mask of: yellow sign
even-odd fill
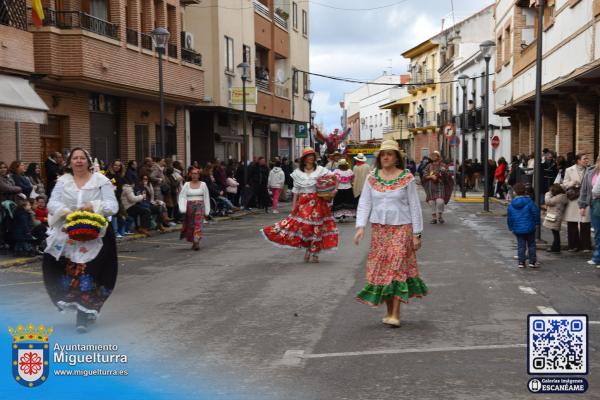
[[[233,105],[243,105],[243,88],[239,87],[234,87],[230,89],[230,103]],[[257,92],[256,87],[246,87],[246,105],[257,105]]]
[[[379,147],[373,147],[371,148],[347,148],[347,153],[350,154],[356,154],[360,153],[367,154],[371,154],[377,151],[378,151]]]

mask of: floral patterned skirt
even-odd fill
[[[185,238],[188,242],[197,243],[202,239],[202,228],[205,214],[204,203],[201,199],[194,201],[188,201],[185,218],[183,224],[182,231],[179,238]]]
[[[413,246],[412,225],[390,225],[372,224],[372,231],[371,244],[367,262],[367,284],[356,296],[357,300],[370,305],[376,306],[389,299],[398,298],[403,302],[407,302],[410,297],[421,297],[427,294],[428,289],[419,276],[417,266],[416,253]]]
[[[296,206],[291,215],[273,225],[264,228],[260,231],[266,239],[276,246],[291,248],[303,248],[308,250],[312,253],[318,253],[324,250],[333,250],[337,249],[338,243],[338,229],[331,215],[331,211],[327,202],[319,197],[314,193],[309,194],[301,194],[298,199]]]
[[[98,255],[92,261],[85,263],[76,263],[64,257],[57,260],[49,254],[44,254],[43,265],[43,277],[45,286],[52,301],[60,310],[77,310],[97,316],[103,305],[110,295],[115,286],[118,270],[117,250],[114,232],[111,224],[109,224],[105,235],[102,240],[102,247]]]

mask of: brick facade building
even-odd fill
[[[17,157],[26,162],[42,162],[50,151],[66,152],[70,147],[79,146],[89,149],[95,157],[108,161],[119,158],[124,161],[152,156],[161,156],[161,137],[160,133],[158,56],[148,33],[158,26],[164,26],[172,33],[163,59],[165,108],[165,155],[186,162],[186,116],[189,106],[198,103],[203,96],[204,78],[200,58],[181,49],[179,45],[182,28],[181,16],[186,8],[177,0],[160,0],[150,2],[146,0],[80,1],[53,2],[44,0],[45,19],[42,27],[36,28],[29,24],[18,28],[11,27],[8,18],[0,22],[0,38],[10,38],[0,51],[8,53],[2,59],[17,65],[32,65],[29,72],[34,74],[36,91],[48,107],[47,125],[21,124],[21,154],[17,154],[15,146],[5,141],[0,146],[0,159],[10,162]],[[16,135],[14,124],[9,121],[0,121],[0,128],[6,138]],[[7,70],[15,68],[2,61],[1,69]],[[25,9],[26,3],[16,1],[20,8]]]

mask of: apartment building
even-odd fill
[[[497,54],[495,76],[495,104],[496,112],[510,117],[512,127],[511,134],[511,154],[528,153],[534,152],[534,111],[535,97],[537,32],[542,29],[543,44],[542,103],[542,148],[552,149],[563,155],[570,153],[588,153],[597,156],[599,145],[599,122],[600,114],[598,96],[600,69],[600,42],[597,38],[600,33],[600,0],[547,0],[542,22],[538,18],[538,9],[532,0],[497,0],[495,6],[495,35],[497,46]]]
[[[203,98],[204,78],[200,55],[182,51],[180,44],[182,21],[186,6],[196,0],[129,0],[70,2],[47,0],[43,2],[45,17],[42,27],[26,26],[33,38],[34,69],[36,78],[36,90],[49,109],[47,123],[39,128],[23,133],[23,138],[42,154],[30,155],[24,154],[22,158],[27,161],[42,161],[50,151],[64,151],[76,145],[89,149],[95,157],[108,161],[119,158],[123,160],[140,159],[149,156],[166,156],[186,162],[186,109]],[[163,155],[162,136],[160,132],[158,55],[149,34],[155,27],[166,27],[171,34],[164,57],[165,139]],[[31,15],[25,3],[21,1],[19,15]],[[9,54],[13,58],[19,51]]]
[[[9,163],[13,160],[20,159],[35,161],[39,159],[40,124],[46,124],[48,107],[31,86],[30,81],[35,81],[34,42],[33,33],[28,31],[28,23],[25,0],[9,2],[0,2],[0,130],[2,137],[0,144],[0,160]]]
[[[411,76],[408,92],[411,96],[408,112],[407,123],[413,139],[413,144],[409,158],[419,160],[424,156],[428,156],[431,152],[440,150],[440,127],[439,120],[441,87],[438,69],[440,65],[440,52],[441,48],[435,37],[425,41],[406,51],[401,55],[409,60],[408,70]]]
[[[386,72],[369,83],[361,86],[352,92],[345,94],[343,102],[341,102],[342,108],[342,126],[352,128],[350,140],[356,142],[374,140],[381,140],[386,132],[390,130],[392,126],[391,115],[391,110],[380,108],[381,106],[397,100],[406,96],[406,89],[401,87],[411,78],[407,75],[398,75],[390,74]]]
[[[309,75],[303,72],[309,69],[308,3],[283,0],[210,0],[188,7],[184,16],[187,36],[192,38],[195,49],[203,55],[207,82],[202,102],[195,107],[191,115],[191,132],[192,158],[201,162],[217,159],[241,159],[243,152],[243,134],[248,136],[248,155],[250,159],[259,156],[293,156],[296,126],[309,122],[309,106],[303,95],[309,88]],[[243,132],[242,105],[232,97],[232,92],[242,90],[241,70],[237,66],[243,62],[250,64],[250,73],[246,84],[253,95],[248,98],[246,132]]]

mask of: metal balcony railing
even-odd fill
[[[139,44],[139,35],[137,31],[129,28],[126,28],[126,35],[127,43],[136,46],[140,45]]]
[[[269,81],[267,80],[260,79],[256,79],[256,83],[257,89],[266,92],[270,92],[270,90]]]
[[[424,113],[424,120],[425,118],[424,125],[427,126],[437,126],[438,124],[438,113],[434,111],[429,111]]]
[[[413,129],[416,128],[416,122],[415,124],[416,118],[413,116],[409,116],[407,119],[407,126],[409,129]]]
[[[182,49],[181,52],[181,56],[183,61],[200,66],[202,65],[202,58],[201,54],[189,49]]]
[[[285,19],[276,12],[274,15],[274,20],[276,24],[283,28],[287,30],[288,28],[288,24],[286,19]]]
[[[0,25],[10,26],[19,29],[24,30],[28,30],[28,11],[25,0],[13,0],[11,1],[0,1]]]
[[[385,134],[396,131],[400,131],[408,129],[408,121],[404,121],[404,122],[398,124],[394,124],[390,126],[384,127],[382,130],[383,134]]]
[[[153,46],[152,38],[151,35],[143,33],[140,34],[141,38],[141,47],[144,49],[148,50],[152,50]]]
[[[270,12],[269,7],[257,0],[254,0],[254,8],[257,13],[267,18],[270,18]]]
[[[279,97],[288,98],[289,98],[289,88],[284,85],[280,84],[275,84],[275,95]]]
[[[79,11],[58,11],[51,9],[44,9],[45,18],[43,22],[44,26],[54,26],[63,29],[69,29],[78,28],[104,36],[119,40],[119,32],[118,25]]]
[[[168,44],[168,56],[173,58],[177,58],[177,45],[175,44]]]

